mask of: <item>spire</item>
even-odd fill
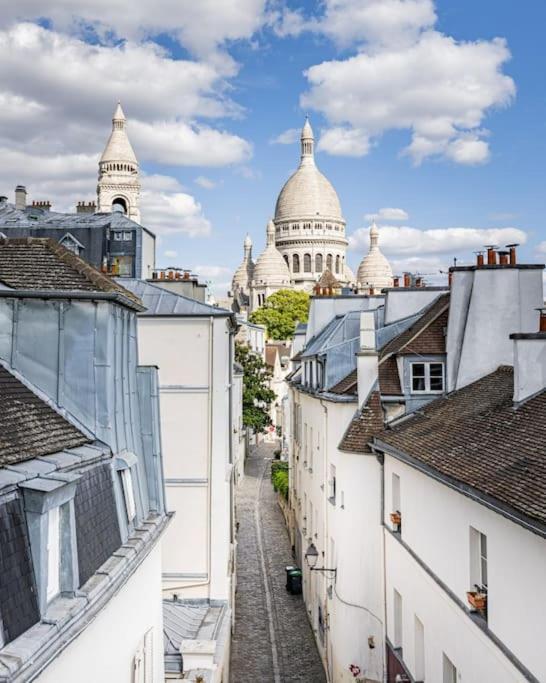
[[[251,258],[252,245],[252,241],[248,233],[247,234],[244,241],[244,258],[247,260]]]
[[[112,128],[113,130],[117,129],[120,130],[125,128],[126,118],[121,105],[120,101],[118,101],[116,108],[113,115],[112,122]]]
[[[307,160],[314,161],[314,138],[313,131],[310,124],[308,115],[306,117],[305,122],[301,134],[301,155],[302,161]]]
[[[375,219],[371,225],[369,234],[370,240],[370,251],[374,251],[378,249],[379,237],[379,230],[376,224]]]
[[[275,226],[272,220],[269,220],[267,227],[267,235],[266,242],[267,246],[273,245],[274,247],[275,243]]]

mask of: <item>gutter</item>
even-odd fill
[[[6,290],[0,289],[0,298],[36,299],[57,300],[85,300],[96,301],[103,300],[116,302],[125,307],[138,312],[147,310],[142,304],[120,292],[86,291],[88,290],[45,290],[37,289],[35,290],[15,289]]]

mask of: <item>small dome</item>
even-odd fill
[[[330,181],[320,172],[315,163],[314,156],[314,138],[312,129],[307,117],[301,135],[301,159],[299,167],[284,185],[278,197],[275,210],[275,222],[286,220],[296,220],[316,217],[344,222],[338,196]]]
[[[289,287],[291,282],[290,272],[284,259],[275,246],[275,227],[272,221],[269,221],[267,229],[267,243],[265,248],[259,257],[254,268],[253,281],[255,286],[264,286]]]
[[[249,235],[247,234],[244,241],[244,253],[243,260],[235,272],[232,281],[232,292],[237,288],[247,293],[251,282],[253,278],[255,265],[252,259],[252,241]]]
[[[392,269],[389,262],[380,250],[378,245],[379,237],[379,231],[374,222],[370,229],[370,248],[369,252],[363,259],[359,267],[356,278],[361,288],[371,287],[375,289],[379,289],[392,286],[393,282],[393,276]]]

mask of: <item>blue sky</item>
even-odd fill
[[[457,0],[328,0],[323,4],[257,0],[205,1],[197,9],[187,0],[178,1],[174,12],[168,0],[158,0],[152,11],[131,12],[128,0],[51,1],[46,14],[37,0],[24,0],[4,15],[0,35],[0,57],[4,66],[0,81],[0,145],[5,163],[1,175],[6,194],[17,183],[26,183],[32,199],[50,198],[58,208],[67,208],[77,199],[93,198],[96,160],[107,137],[114,101],[121,98],[129,123],[129,132],[143,169],[143,221],[159,233],[158,264],[196,268],[222,290],[240,259],[246,231],[253,237],[255,257],[263,247],[266,221],[272,216],[278,191],[298,162],[298,143],[278,144],[273,141],[288,130],[301,127],[305,112],[309,112],[318,142],[317,164],[337,188],[351,238],[350,265],[356,266],[365,252],[370,215],[386,208],[403,210],[397,215],[383,211],[381,245],[397,271],[410,267],[434,278],[453,258],[471,259],[473,250],[485,242],[526,241],[520,253],[530,260],[546,257],[544,172],[546,96],[543,80],[546,64],[542,33],[546,17],[546,6],[537,0],[527,2],[524,9],[509,0]]]

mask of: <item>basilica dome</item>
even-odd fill
[[[301,136],[302,146],[302,158],[298,168],[284,185],[278,197],[275,210],[275,223],[287,220],[297,220],[316,217],[344,222],[338,195],[330,182],[318,169],[314,160],[313,147],[314,139],[312,130],[308,120],[306,120]]]
[[[275,227],[272,221],[269,221],[267,228],[267,243],[265,249],[260,255],[254,267],[253,276],[253,280],[254,286],[266,285],[272,287],[290,287],[291,281],[290,271],[282,255],[277,249],[275,245]]]
[[[393,276],[392,269],[389,262],[380,250],[378,245],[379,239],[379,230],[374,222],[370,229],[370,247],[369,252],[363,259],[359,267],[356,278],[360,288],[364,289],[368,288],[379,289],[392,286],[393,282]]]

